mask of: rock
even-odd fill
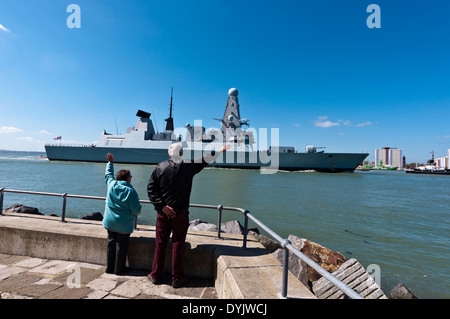
[[[103,214],[99,212],[96,212],[89,214],[82,217],[80,218],[86,220],[91,220],[102,221],[103,219]]]
[[[401,283],[400,282],[397,286],[392,289],[388,296],[388,299],[417,299],[417,297],[405,286]]]
[[[213,232],[217,232],[217,226],[213,224],[207,223],[202,223],[190,228],[191,230],[198,231]]]
[[[329,272],[334,272],[347,260],[343,255],[335,251],[332,251],[327,248],[306,239],[303,239],[293,235],[289,235],[288,239],[296,249],[297,249],[317,263]],[[289,269],[294,276],[304,283],[305,281],[305,275],[307,279],[306,281],[313,282],[321,278],[321,275],[302,261],[294,254],[290,253]],[[280,249],[274,252],[274,255],[281,263],[283,259],[283,250]]]
[[[289,252],[288,267],[289,271],[304,285],[307,287],[309,287],[308,273],[307,266],[303,261],[293,254]],[[277,249],[273,254],[280,262],[281,263],[283,263],[283,249]]]
[[[190,222],[189,225],[188,229],[195,231],[218,232],[217,231],[217,226],[214,224],[209,223],[199,220],[201,219],[197,219]]]
[[[199,219],[196,219],[189,222],[189,228],[193,227],[201,223],[205,223],[205,222]]]
[[[14,204],[6,209],[6,211],[14,212],[17,213],[21,213],[39,215],[43,215],[43,214],[39,212],[38,208],[26,206],[21,204]]]
[[[307,264],[302,261],[302,260],[292,253],[290,251],[289,256],[288,269],[297,279],[307,287],[308,287],[308,273]],[[288,239],[290,240],[293,246],[299,250],[303,247],[302,239],[295,236],[290,235]],[[273,254],[282,264],[283,262],[283,258],[284,252],[280,244],[280,248],[276,250]]]
[[[234,220],[224,223],[221,224],[221,232],[234,234],[243,235],[244,233],[244,228],[240,223],[238,220]]]
[[[346,257],[339,253],[340,252],[333,251],[316,243],[310,241],[306,239],[301,239],[303,242],[303,246],[300,250],[307,256],[313,260],[329,272],[332,273],[338,269],[343,263],[347,261]],[[308,266],[308,277],[311,282],[315,281],[322,277],[322,276],[313,269]],[[289,235],[289,240],[293,241]]]
[[[218,230],[217,225],[203,221],[199,219],[196,219],[189,222],[189,226],[188,229],[196,231],[200,231],[217,232]],[[244,228],[237,219],[227,222],[221,224],[221,232],[226,233],[242,235],[244,234]],[[253,229],[257,232],[258,232],[258,229]]]
[[[281,248],[281,244],[276,241],[269,238],[268,237],[258,233],[253,230],[249,230],[248,234],[252,236],[262,244],[266,250],[270,251],[272,253]]]

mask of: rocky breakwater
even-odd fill
[[[36,215],[45,215],[41,213],[40,213],[38,209],[39,208],[34,207],[26,206],[22,204],[15,204],[10,206],[5,209],[6,212],[21,213],[31,214]]]
[[[382,291],[379,285],[371,275],[375,273],[371,270],[371,274],[359,263],[355,258],[348,259],[343,255],[337,251],[333,251],[321,245],[306,239],[291,235],[287,238],[294,247],[339,279],[366,299],[416,299],[413,293],[400,283],[390,292],[388,296]],[[289,270],[297,279],[310,288],[313,293],[320,299],[343,299],[348,298],[347,296],[294,254],[290,252],[289,257]],[[274,256],[282,263],[283,259],[283,250],[280,248],[273,252]]]
[[[329,250],[329,249],[311,241],[291,235],[288,238],[292,245],[321,266],[323,268],[329,272],[332,273],[339,269],[339,267],[348,260],[343,255],[338,252]],[[295,276],[299,280],[304,284],[308,286],[322,277],[319,273],[309,266],[294,254],[290,252],[289,257],[289,269]],[[278,249],[273,254],[281,263],[283,260],[283,249]]]
[[[25,204],[21,204],[17,203],[19,204],[15,204],[8,207],[4,210],[5,212],[16,213],[26,214],[39,215],[44,215],[46,214],[40,212],[38,208],[24,205]],[[89,213],[81,217],[81,219],[102,221],[104,215],[100,212],[92,212],[94,213]],[[56,214],[52,213],[47,216],[58,217],[60,217]]]
[[[383,292],[378,284],[364,267],[354,258],[348,259],[343,255],[337,251],[333,251],[319,244],[306,239],[291,235],[287,238],[293,246],[343,282],[362,296],[367,299],[416,299],[416,297],[401,283],[390,292],[388,296]],[[307,287],[320,299],[344,299],[348,297],[312,268],[291,252],[289,255],[289,271],[301,282]],[[283,261],[283,249],[279,243],[259,233],[257,228],[248,231],[248,234],[252,236],[256,239],[271,253],[282,263]],[[237,219],[229,222],[221,224],[221,232],[244,235],[244,229]],[[218,230],[217,225],[201,221],[197,219],[190,222],[189,230],[217,232]]]
[[[386,299],[386,296],[375,281],[359,262],[353,258],[349,260],[339,252],[333,251],[309,240],[291,235],[287,238],[294,247],[339,279],[366,299]],[[312,292],[320,299],[343,299],[348,297],[345,294],[298,257],[291,252],[289,255],[289,269],[293,275],[305,285],[311,288]],[[275,257],[281,262],[283,261],[283,251],[280,249],[274,252]]]

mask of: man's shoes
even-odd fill
[[[150,273],[149,275],[148,273],[147,278],[155,285],[159,285],[161,283],[159,278],[153,278]]]
[[[191,278],[186,276],[181,277],[183,278],[177,278],[172,280],[172,287],[174,288],[178,288],[182,287],[191,281]]]

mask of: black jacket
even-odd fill
[[[182,161],[181,163],[176,163],[170,159],[169,160],[159,163],[151,175],[147,188],[149,199],[153,204],[155,208],[158,212],[162,211],[163,207],[167,205],[173,208],[176,213],[184,209],[188,209],[192,185],[193,177],[209,164],[203,159],[201,163],[189,162]]]

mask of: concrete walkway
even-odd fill
[[[0,254],[0,299],[7,299],[181,299],[185,298],[194,299],[218,299],[212,280],[194,277],[185,287],[175,289],[171,287],[170,276],[163,277],[163,284],[155,285],[146,278],[147,272],[143,270],[129,270],[125,275],[121,276],[105,273],[105,266],[96,264],[57,260],[52,260],[22,256]]]
[[[139,225],[139,230],[134,231],[130,239],[128,255],[128,265],[134,271],[126,276],[104,274],[106,257],[106,232],[100,222],[66,218],[66,224],[53,217],[21,214],[4,212],[0,219],[0,254],[4,254],[0,260],[0,290],[3,299],[9,296],[24,296],[38,298],[131,298],[163,298],[246,299],[278,299],[282,283],[282,265],[257,241],[248,237],[247,248],[242,249],[242,235],[224,234],[220,240],[215,239],[217,233],[189,231],[186,238],[185,274],[195,279],[185,287],[174,290],[170,285],[170,275],[162,285],[154,286],[146,277],[153,260],[155,241],[155,227]],[[288,298],[316,299],[311,291],[289,273]],[[166,274],[171,274],[171,244],[170,242],[166,256],[165,269]],[[79,288],[68,287],[78,280]],[[139,272],[135,269],[146,269]]]

